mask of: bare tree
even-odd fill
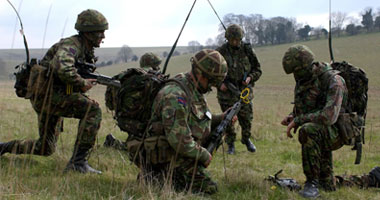
[[[347,17],[347,13],[339,12],[334,12],[331,14],[332,24],[332,30],[333,28],[339,37],[343,29],[344,22],[346,21]]]
[[[124,63],[128,62],[129,58],[130,60],[134,54],[133,53],[132,49],[127,45],[123,45],[119,51],[116,59],[117,62],[126,62]]]
[[[201,44],[197,41],[189,41],[188,44],[188,49],[190,53],[194,53],[198,51],[199,49],[200,51]]]

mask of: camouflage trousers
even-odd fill
[[[89,149],[95,144],[97,133],[99,129],[102,116],[101,110],[97,102],[80,93],[72,93],[74,94],[61,96],[58,98],[52,94],[50,101],[52,103],[44,105],[43,98],[39,98],[31,101],[33,107],[38,115],[39,139],[35,140],[17,140],[11,141],[12,145],[9,147],[13,153],[20,154],[31,154],[48,156],[55,152],[57,140],[61,131],[61,127],[62,117],[75,118],[79,119],[78,132],[75,144],[84,148]]]
[[[306,123],[301,126],[299,133],[299,141],[302,145],[302,160],[303,170],[306,177],[307,181],[315,180],[319,181],[320,186],[326,190],[330,191],[335,189],[333,174],[332,151],[338,149],[343,146],[339,137],[338,131],[335,126],[327,126],[319,124],[313,123]]]
[[[248,140],[251,136],[251,131],[253,116],[253,105],[252,103],[246,104],[243,103],[240,110],[237,115],[239,123],[241,127],[242,141],[244,141]],[[236,134],[235,129],[233,126],[229,125],[226,130],[226,135],[225,140],[227,144],[231,144],[235,142],[236,138]],[[221,109],[224,113],[227,109],[233,106],[233,104],[219,102]]]
[[[179,192],[191,190],[192,193],[199,193],[212,194],[217,192],[217,184],[211,178],[209,173],[203,166],[199,165],[195,165],[195,162],[191,160],[184,161],[180,161],[175,165],[178,167],[173,167],[169,164],[144,165],[144,167],[139,175],[140,179],[142,174],[144,179],[144,180],[154,182],[162,187],[166,185],[173,186],[175,190]]]

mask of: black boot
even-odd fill
[[[319,196],[318,183],[318,181],[314,180],[310,181],[307,181],[305,184],[304,189],[299,192],[299,194],[305,198],[315,198]]]
[[[247,140],[242,140],[241,142],[246,145],[248,151],[251,152],[255,152],[256,151],[256,147],[255,146],[250,140],[251,139],[245,139]]]
[[[115,138],[111,133],[107,135],[105,139],[105,141],[103,145],[105,147],[110,147],[114,146],[115,142]]]
[[[89,148],[83,148],[79,147],[75,149],[72,157],[64,170],[64,172],[72,171],[76,171],[82,173],[92,173],[101,174],[102,172],[95,169],[91,167],[86,159],[86,158],[88,154]]]
[[[12,149],[15,143],[16,142],[13,141],[9,142],[4,142],[6,143],[0,142],[0,156],[1,156],[6,153],[11,153],[12,151]]]
[[[234,143],[230,143],[229,145],[228,143],[228,149],[227,154],[231,154],[229,155],[235,154],[235,148]]]

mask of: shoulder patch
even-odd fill
[[[75,55],[77,51],[73,48],[70,47],[69,50],[73,55]]]
[[[185,98],[181,97],[177,97],[177,99],[178,103],[184,105],[182,106],[186,106],[186,102],[187,103]]]

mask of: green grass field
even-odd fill
[[[6,154],[0,158],[0,199],[229,199],[302,199],[297,193],[274,187],[263,179],[269,175],[272,175],[280,169],[284,170],[280,177],[293,177],[301,184],[305,180],[301,164],[301,149],[296,136],[293,140],[287,138],[285,132],[286,128],[280,125],[282,118],[290,112],[293,95],[294,81],[291,75],[286,76],[282,69],[281,61],[283,54],[291,44],[284,45],[263,47],[255,49],[262,66],[263,74],[260,80],[256,83],[254,105],[254,117],[252,133],[258,151],[254,154],[247,152],[245,147],[240,142],[236,142],[237,154],[232,156],[223,153],[221,147],[216,154],[209,168],[214,179],[218,182],[219,192],[211,196],[192,195],[185,192],[181,193],[176,193],[169,188],[160,189],[154,186],[140,183],[136,180],[138,170],[128,159],[124,152],[109,149],[102,147],[106,134],[112,133],[123,140],[128,136],[119,130],[112,119],[112,113],[105,108],[104,101],[105,86],[98,86],[89,92],[90,96],[100,102],[103,112],[103,119],[96,146],[89,161],[92,166],[103,171],[103,175],[79,174],[75,173],[63,174],[63,170],[72,153],[73,146],[76,136],[78,120],[72,119],[65,119],[64,130],[58,142],[55,154],[49,157],[44,157],[25,155],[14,155]],[[378,69],[380,46],[380,33],[338,38],[333,40],[334,53],[336,62],[345,60],[365,70],[369,78],[369,97],[366,134],[366,143],[363,149],[362,164],[354,165],[355,152],[351,151],[350,147],[346,146],[334,152],[334,168],[335,174],[359,174],[368,173],[374,166],[380,166],[380,138],[377,134],[380,130],[380,73]],[[13,82],[0,82],[0,141],[7,141],[13,139],[37,138],[37,118],[28,101],[17,97],[13,89]],[[321,191],[322,199],[380,199],[379,189],[372,189],[364,190],[355,188],[340,188],[335,192],[327,193]],[[171,75],[190,70],[189,54],[172,58],[168,67],[168,71]],[[311,48],[317,56],[317,60],[328,61],[329,57],[327,40],[302,42]],[[138,63],[129,63],[124,65],[116,65],[99,69],[99,72],[108,75],[113,75],[129,67],[136,67]],[[221,112],[214,93],[209,93],[207,97],[210,109],[216,113]]]

